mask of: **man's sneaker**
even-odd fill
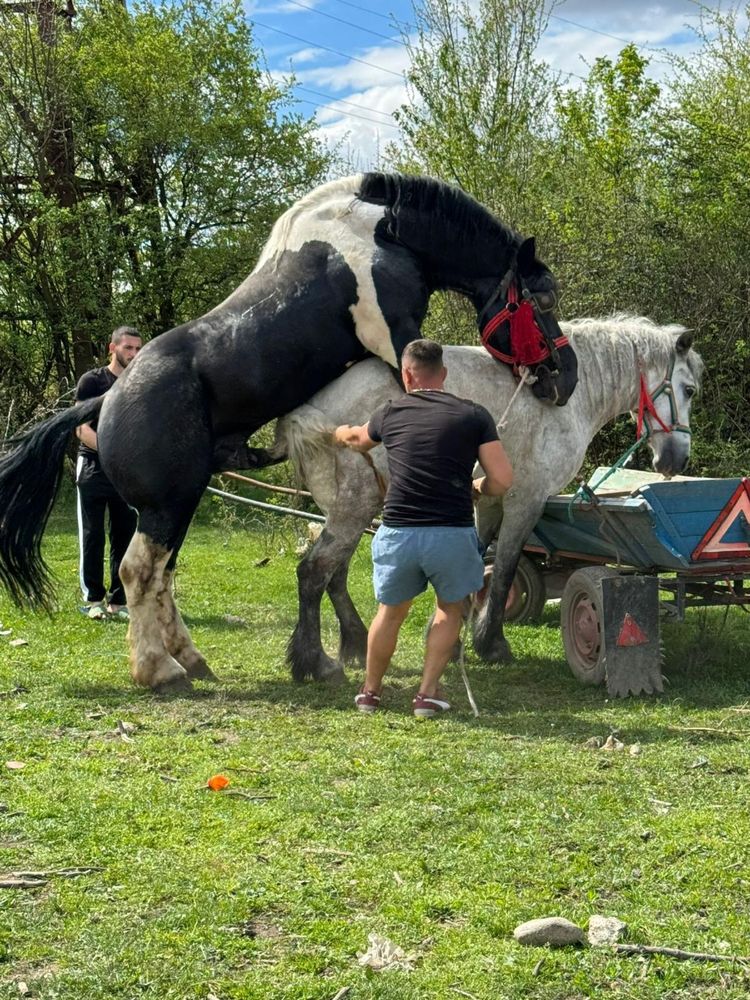
[[[378,710],[380,706],[381,696],[367,689],[363,686],[355,697],[355,705],[360,712],[371,714]]]
[[[430,718],[446,712],[450,710],[450,704],[441,698],[435,697],[429,697],[422,694],[418,693],[412,702],[413,712],[416,717],[421,718]]]
[[[106,611],[103,601],[84,605],[79,608],[80,612],[92,620],[103,620],[106,616]]]

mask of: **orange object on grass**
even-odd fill
[[[230,781],[226,776],[219,774],[210,777],[207,783],[208,788],[214,791],[219,791],[229,786]]]

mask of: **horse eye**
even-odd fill
[[[534,296],[537,305],[541,310],[546,311],[554,307],[556,303],[556,298],[553,292],[546,291],[537,293]]]
[[[695,395],[696,391],[696,387],[693,385],[686,385],[684,388],[685,395],[689,398],[691,398]]]

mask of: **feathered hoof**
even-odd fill
[[[183,665],[190,680],[201,680],[210,683],[218,683],[219,679],[210,668],[204,659],[201,657],[193,663],[188,665],[184,664]]]
[[[183,676],[175,677],[160,683],[152,688],[153,693],[160,696],[168,696],[189,693],[193,690],[191,678],[184,674]]]
[[[490,663],[509,663],[513,661],[513,655],[509,644],[501,632],[493,634],[492,628],[483,628],[481,620],[476,623],[473,634],[473,648],[477,655],[484,661]]]

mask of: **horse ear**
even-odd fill
[[[520,273],[527,273],[532,270],[536,255],[535,246],[535,237],[529,237],[522,242],[517,253],[517,267]]]
[[[676,342],[676,350],[681,353],[686,352],[691,348],[693,340],[693,334],[689,331],[684,331],[678,338]]]

